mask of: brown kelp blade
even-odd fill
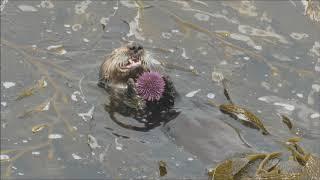
[[[246,109],[234,104],[223,104],[219,106],[219,107],[222,112],[231,116],[232,118],[241,120],[244,122],[248,123],[261,130],[264,135],[270,134],[269,133],[264,126],[261,120],[255,115]]]
[[[227,160],[219,164],[218,165],[215,169],[209,172],[208,171],[209,179],[212,180],[231,180],[233,179],[232,170],[232,162],[231,160]]]
[[[159,173],[161,177],[166,175],[167,173],[167,166],[165,162],[161,160],[161,162],[160,160],[158,164],[159,166]]]

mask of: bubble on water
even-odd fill
[[[197,20],[202,21],[208,21],[210,18],[208,15],[200,13],[196,13],[195,15],[194,13],[194,16]]]
[[[177,29],[172,29],[171,32],[174,33],[179,33],[181,32]]]
[[[191,161],[195,160],[193,159],[195,158],[190,157],[186,160]]]
[[[48,101],[46,105],[43,107],[42,111],[46,111],[49,110],[50,106],[50,101]]]
[[[36,156],[40,155],[40,152],[38,151],[34,151],[33,150],[32,155],[36,155]]]
[[[120,1],[121,5],[122,5],[128,8],[136,8],[137,7],[137,3],[136,5],[135,1],[121,0]]]
[[[225,5],[229,6],[237,11],[242,15],[251,16],[249,17],[254,17],[258,16],[257,9],[254,4],[255,2],[247,0],[242,0],[244,1],[237,1],[241,4],[230,1],[224,1],[224,5]]]
[[[229,63],[225,60],[223,60],[218,64],[223,65],[227,65]]]
[[[83,41],[87,43],[90,41],[89,39],[85,38],[83,38]]]
[[[4,87],[8,89],[9,88],[13,87],[17,84],[14,82],[4,82],[2,83]]]
[[[1,162],[2,161],[5,160],[9,160],[10,158],[10,156],[5,154],[1,154],[0,157]]]
[[[312,84],[312,89],[316,91],[316,92],[320,92],[320,85],[316,84]]]
[[[0,8],[0,12],[2,12],[3,11],[5,7],[8,2],[8,0],[2,0],[1,3]]]
[[[297,93],[296,95],[298,96],[296,97],[303,98],[303,94],[301,93]]]
[[[34,7],[30,5],[28,5],[22,4],[18,6],[19,9],[24,12],[37,12],[38,10]]]
[[[223,74],[220,72],[215,72],[217,71],[213,72],[212,73],[212,80],[215,82],[221,82],[224,78]]]
[[[197,90],[192,91],[186,94],[185,96],[190,98],[191,97],[192,97],[196,94],[201,91],[201,89],[197,89]]]
[[[172,34],[167,32],[162,32],[162,37],[165,39],[170,39],[172,36]]]
[[[301,33],[293,32],[290,34],[290,37],[296,40],[299,40],[309,37],[309,35],[305,33]]]
[[[258,100],[265,102],[269,102],[267,98],[268,97],[259,97]]]
[[[123,149],[123,145],[122,144],[118,142],[118,138],[115,138],[116,149],[120,151],[124,150]]]
[[[64,24],[64,27],[69,28],[72,26],[69,24]]]
[[[186,55],[186,51],[185,48],[182,48],[182,52],[181,56],[185,59],[189,59],[190,58]]]
[[[247,25],[241,25],[241,23],[238,27],[239,32],[240,32],[247,35],[251,36],[266,37],[272,37],[276,39],[280,42],[284,44],[289,44],[289,43],[286,39],[286,38],[272,31],[271,29],[267,30],[258,29]]]
[[[52,51],[60,55],[66,54],[68,52],[64,49],[63,45],[59,44],[61,45],[52,45],[47,47],[47,50]]]
[[[273,56],[273,57],[281,61],[288,62],[293,60],[291,59],[287,56],[282,54],[278,54],[276,53],[271,55]]]
[[[319,118],[320,116],[320,114],[318,113],[314,113],[310,115],[310,118],[315,119],[315,118]]]
[[[137,14],[134,19],[130,22],[129,23],[129,33],[125,36],[130,37],[134,35],[136,39],[143,41],[146,39],[142,36],[142,33],[141,35],[142,29],[140,27],[140,14],[138,11]]]
[[[42,2],[41,0],[40,7],[45,8],[46,8],[50,9],[54,7],[54,4],[49,0],[43,0]]]
[[[229,37],[235,40],[242,41],[244,42],[249,46],[255,49],[260,50],[262,49],[262,47],[258,45],[248,36],[236,33],[231,33]]]
[[[293,111],[295,108],[296,107],[292,105],[279,102],[275,102],[274,105],[279,106],[281,106],[286,109],[290,111]]]
[[[74,9],[76,14],[84,14],[86,10],[88,7],[88,5],[93,1],[88,0],[84,0],[86,1],[83,1],[75,5]]]
[[[105,26],[108,24],[109,20],[109,18],[107,17],[103,17],[100,19],[100,23]]]
[[[72,95],[71,94],[71,99],[76,102],[78,101],[77,96],[77,95],[81,95],[80,91],[74,91]]]
[[[308,104],[312,105],[315,104],[315,98],[313,97],[317,96],[317,92],[320,92],[320,85],[318,84],[312,84],[310,93],[308,95],[307,100]]]
[[[270,83],[263,81],[261,82],[261,86],[265,88],[267,90],[271,90],[271,86]]]
[[[86,122],[92,119],[95,106],[92,106],[89,110],[88,112],[84,113],[78,113],[78,117],[79,116]]]
[[[76,160],[81,160],[83,158],[78,155],[74,153],[72,153],[72,157]]]
[[[48,137],[50,139],[59,139],[63,137],[63,135],[59,134],[49,134]]]
[[[309,51],[309,55],[313,56],[313,57],[317,56],[320,57],[320,42],[319,41],[315,41],[313,46],[312,47]]]
[[[1,105],[4,107],[8,106],[7,105],[7,102],[3,101],[1,101]]]
[[[19,176],[23,176],[25,174],[21,172],[18,172],[18,173]]]
[[[101,148],[101,147],[98,143],[98,142],[94,136],[90,134],[88,136],[88,145],[89,145],[91,149]]]
[[[264,11],[260,18],[260,21],[264,22],[263,21],[270,23],[272,22],[272,20],[269,16],[268,18],[268,14]]]
[[[208,93],[207,96],[209,99],[214,99],[215,98],[215,94],[211,93]]]
[[[314,67],[315,71],[320,72],[320,58],[318,58],[318,60],[316,64],[315,65],[315,69]]]
[[[82,27],[82,25],[80,24],[74,24],[73,26],[72,24],[72,29],[73,31],[77,31],[81,29]]]

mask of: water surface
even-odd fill
[[[319,101],[320,83],[319,79],[320,53],[320,25],[307,18],[304,14],[304,7],[300,1],[280,1],[276,2],[260,1],[179,1],[173,0],[165,1],[14,1],[8,0],[1,11],[1,177],[32,178],[47,178],[53,176],[63,178],[159,178],[158,161],[162,160],[167,163],[168,171],[166,178],[206,178],[206,168],[215,166],[218,162],[239,152],[269,152],[283,149],[274,139],[282,140],[294,136],[281,121],[279,114],[285,114],[293,120],[295,133],[303,138],[302,145],[310,152],[320,155],[320,136]],[[172,78],[180,95],[175,107],[181,112],[179,116],[164,126],[157,127],[147,132],[141,132],[123,128],[114,123],[103,108],[108,99],[106,92],[96,86],[98,69],[105,55],[128,41],[138,41],[160,61],[169,64],[165,70]],[[228,81],[228,86],[233,102],[249,109],[259,117],[273,136],[263,136],[259,131],[246,127],[208,104],[208,99],[212,98],[218,104],[227,102],[221,83],[212,80],[212,72],[222,74]],[[40,81],[43,85],[39,88],[35,88],[32,95],[16,100],[17,96],[24,90],[35,86]],[[32,127],[44,124],[43,129],[33,134]],[[116,115],[121,121],[131,123],[133,119]],[[88,145],[88,137],[96,139],[98,144]]]

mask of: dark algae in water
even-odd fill
[[[159,168],[159,173],[161,177],[166,175],[167,173],[167,166],[165,162],[161,160],[158,162]]]
[[[282,122],[287,125],[287,126],[289,129],[290,131],[293,127],[293,125],[291,121],[287,116],[283,115],[281,115],[282,119]]]

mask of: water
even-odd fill
[[[1,177],[32,178],[38,177],[85,178],[159,178],[158,161],[162,160],[167,163],[168,171],[166,178],[206,178],[206,168],[215,166],[218,162],[239,152],[269,152],[284,149],[274,139],[282,140],[294,136],[282,122],[278,114],[288,115],[293,121],[295,132],[303,137],[302,144],[305,149],[317,155],[320,154],[320,141],[319,96],[320,86],[318,66],[320,55],[319,45],[320,37],[319,31],[320,26],[303,15],[304,9],[300,1],[282,1],[276,2],[258,1],[249,3],[237,1],[152,1],[119,1],[7,1],[1,13]],[[107,100],[107,93],[96,86],[99,66],[106,54],[130,40],[138,41],[159,60],[171,64],[165,70],[171,76],[180,95],[176,105],[181,114],[164,126],[157,127],[147,132],[140,132],[120,127],[112,121],[103,106]],[[247,108],[261,118],[266,127],[275,138],[263,136],[257,130],[246,127],[208,104],[208,100],[212,98],[218,104],[227,102],[224,96],[221,83],[212,81],[212,72],[222,73],[226,78],[233,102]],[[20,100],[15,100],[22,91],[35,86],[42,78],[48,85],[32,90],[33,94]],[[33,133],[31,128],[37,125],[44,125],[41,130]],[[96,146],[88,145],[88,136],[95,139]],[[122,121],[131,123],[132,119],[116,115]],[[6,161],[9,156],[13,161]]]

